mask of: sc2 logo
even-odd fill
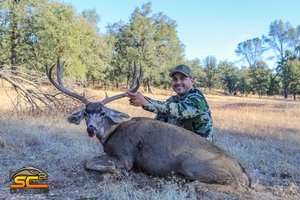
[[[10,172],[10,177],[14,182],[14,183],[10,185],[10,189],[11,193],[44,193],[49,191],[49,185],[45,183],[39,183],[44,181],[43,180],[47,179],[47,174],[43,171],[32,166],[24,166],[24,167],[20,169],[15,172]]]

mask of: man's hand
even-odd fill
[[[150,104],[151,103],[147,101],[144,97],[144,95],[139,92],[131,93],[133,92],[127,92],[123,95],[126,97],[131,98],[129,99],[130,105],[137,106],[137,107],[142,106],[146,104]]]

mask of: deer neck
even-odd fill
[[[102,145],[104,145],[107,139],[114,131],[120,124],[115,123],[111,120],[108,118],[107,117],[106,121],[102,127],[100,128],[99,133],[96,134],[96,136]]]

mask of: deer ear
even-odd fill
[[[106,108],[105,110],[106,114],[106,116],[110,118],[113,122],[117,123],[117,124],[125,122],[130,120],[131,118],[130,116],[122,112],[121,112],[111,109]]]
[[[76,113],[72,114],[68,117],[68,121],[69,123],[73,123],[77,125],[79,125],[84,117],[85,109],[82,110]]]

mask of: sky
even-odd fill
[[[227,60],[242,65],[243,63],[239,61],[240,57],[236,56],[235,51],[239,43],[257,37],[261,38],[263,35],[268,36],[270,24],[276,20],[282,20],[284,23],[289,21],[294,28],[300,25],[300,13],[299,15],[300,0],[152,0],[152,13],[162,12],[177,23],[177,34],[180,40],[185,46],[185,53],[186,59],[192,60],[196,58],[202,60],[208,56],[215,56],[218,61],[223,60]],[[86,9],[93,9],[95,8],[100,17],[100,21],[98,25],[100,32],[105,33],[107,24],[112,24],[121,21],[128,23],[131,15],[136,7],[140,7],[150,0],[61,0],[64,2],[73,5],[79,14]],[[274,68],[274,61],[267,61],[270,68]],[[273,54],[272,50],[263,55],[266,58]]]

